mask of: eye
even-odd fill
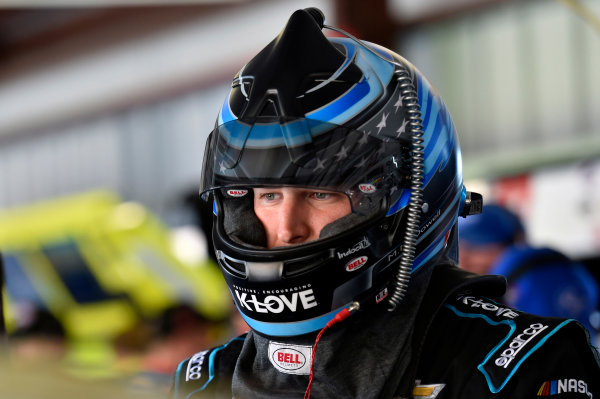
[[[272,201],[276,199],[277,197],[276,193],[263,193],[265,194],[261,194],[261,198],[266,200],[268,201]]]
[[[314,198],[318,200],[323,200],[327,199],[331,197],[331,195],[330,193],[320,192],[314,192],[313,195]]]

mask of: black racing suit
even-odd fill
[[[600,368],[597,351],[590,344],[586,330],[575,321],[535,316],[520,312],[488,299],[500,297],[505,289],[505,280],[498,276],[476,276],[450,265],[437,265],[431,276],[414,277],[410,287],[423,287],[421,294],[408,295],[399,309],[390,313],[382,306],[359,312],[326,331],[316,348],[311,398],[530,398],[553,396],[557,398],[600,398]],[[220,347],[198,353],[179,365],[172,391],[172,398],[303,398],[309,379],[311,348],[316,335],[289,338],[266,337],[252,331]]]

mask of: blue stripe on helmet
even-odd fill
[[[439,169],[443,169],[450,159],[452,151],[455,145],[455,135],[451,133],[449,134],[443,134],[438,141],[438,142],[431,152],[427,156],[425,160],[425,185]],[[446,130],[446,128],[443,124],[442,130]]]
[[[246,124],[239,122],[231,122],[227,124],[220,127],[220,132],[230,147],[239,149],[243,148],[250,133],[252,127]]]
[[[435,241],[427,248],[423,251],[414,259],[413,263],[412,272],[416,271],[422,266],[426,264],[429,260],[443,249],[444,243],[444,237],[442,236]]]
[[[429,120],[423,123],[426,128],[424,131],[424,137],[426,138],[427,144],[424,149],[426,154],[430,154],[436,146],[439,147],[440,136],[444,136],[441,133],[445,131],[444,126],[445,122],[442,117],[441,113],[441,109],[440,105],[438,101],[434,101],[429,108],[431,112],[429,114]]]
[[[373,97],[368,95],[371,90],[370,84],[367,79],[363,78],[341,97],[321,109],[308,113],[307,117],[313,119],[331,122],[340,125],[362,110],[368,102],[363,100]]]
[[[394,72],[394,64],[381,59],[367,50],[357,47],[350,39],[340,38],[333,38],[332,41],[342,44],[347,50],[348,57],[354,57],[354,52],[356,51],[355,63],[364,73],[363,79],[355,85],[342,96],[333,102],[317,110],[310,112],[306,116],[312,119],[317,119],[340,125],[343,124],[361,112],[370,104],[383,94],[384,87],[392,79]]]
[[[386,216],[389,216],[396,213],[405,207],[409,202],[411,190],[409,189],[405,189],[402,193],[400,198],[389,208],[387,213]]]
[[[438,238],[416,256],[413,262],[413,272],[424,265],[441,250],[442,250],[445,243],[445,234],[452,226],[456,221],[456,214],[453,217],[449,219],[445,226],[441,229],[444,233],[438,235]],[[439,225],[444,222],[444,221],[450,212],[456,213],[456,205],[460,200],[462,196],[462,191],[455,196],[450,205],[446,207],[444,212],[433,225],[429,227],[428,231],[424,234],[419,236],[417,240],[417,244],[426,238],[430,234],[435,231],[439,231],[440,229]]]
[[[232,112],[229,105],[229,99],[231,94],[231,90],[230,92],[225,99],[218,116],[218,125],[222,125],[223,124],[237,119],[237,118]]]
[[[423,93],[420,97],[420,101],[425,104],[422,109],[423,126],[427,126],[424,132],[425,141],[428,143],[424,150],[425,154],[425,171],[424,184],[428,183],[435,173],[446,165],[450,158],[452,151],[456,144],[456,137],[452,123],[447,123],[451,120],[447,110],[442,104],[439,96],[429,93]],[[424,84],[421,80],[419,84]]]
[[[286,336],[301,335],[320,330],[341,310],[350,304],[346,304],[346,305],[319,317],[307,320],[297,322],[279,323],[262,322],[251,318],[241,312],[240,313],[248,325],[255,330],[259,331],[262,333],[273,336]]]
[[[456,206],[461,197],[460,193],[458,193],[449,205],[445,208],[444,213],[440,215],[436,222],[431,225],[426,233],[419,236],[417,243],[425,239],[431,232],[436,230],[439,225],[443,222],[450,212],[456,213]],[[449,228],[455,221],[454,216],[450,221],[449,225],[444,227]]]
[[[431,113],[431,108],[433,101],[433,97],[421,78],[418,78],[417,83],[418,81],[418,102],[420,107],[422,124],[423,126],[427,126]]]
[[[231,147],[238,148],[269,148],[283,146],[291,147],[303,145],[311,142],[314,136],[331,128],[332,125],[320,121],[316,121],[308,119],[300,119],[283,125],[278,123],[249,125],[239,122],[232,122],[220,127],[221,135]]]

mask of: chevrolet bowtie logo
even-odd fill
[[[417,381],[412,393],[414,398],[424,398],[431,399],[436,398],[445,386],[445,384],[434,384],[420,385],[420,381]]]

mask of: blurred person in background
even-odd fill
[[[465,269],[478,274],[489,274],[506,276],[508,286],[507,291],[501,301],[510,306],[529,313],[550,317],[557,317],[575,319],[582,323],[593,336],[597,335],[597,326],[592,325],[592,317],[596,312],[599,296],[599,287],[593,276],[584,265],[574,261],[556,249],[543,247],[533,247],[526,242],[526,231],[519,217],[507,208],[496,204],[484,205],[482,214],[459,220],[460,266]]]
[[[459,259],[459,265],[464,269],[477,274],[489,274],[495,263],[507,248],[517,245],[524,245],[526,237],[524,227],[519,217],[507,208],[496,204],[484,204],[482,213],[469,218],[459,218],[459,240],[460,244]]]
[[[388,49],[351,38],[329,38],[324,35],[324,15],[315,8],[295,11],[280,34],[239,71],[206,145],[201,194],[213,202],[215,254],[236,305],[251,330],[221,346],[197,352],[178,366],[172,392],[173,398],[437,398],[527,398],[559,389],[572,397],[600,396],[600,368],[597,355],[581,325],[567,320],[543,318],[501,306],[485,298],[502,296],[506,281],[501,276],[479,276],[458,268],[457,218],[480,211],[480,196],[466,191],[462,180],[458,140],[450,115],[436,91],[413,65]]]
[[[507,278],[508,288],[503,298],[503,302],[513,307],[527,312],[544,316],[575,319],[579,321],[589,330],[592,335],[597,335],[597,327],[592,326],[592,317],[596,312],[599,296],[599,290],[598,285],[591,273],[580,263],[574,261],[555,249],[543,247],[537,248],[522,246],[508,248],[496,263],[490,273],[502,275]]]

